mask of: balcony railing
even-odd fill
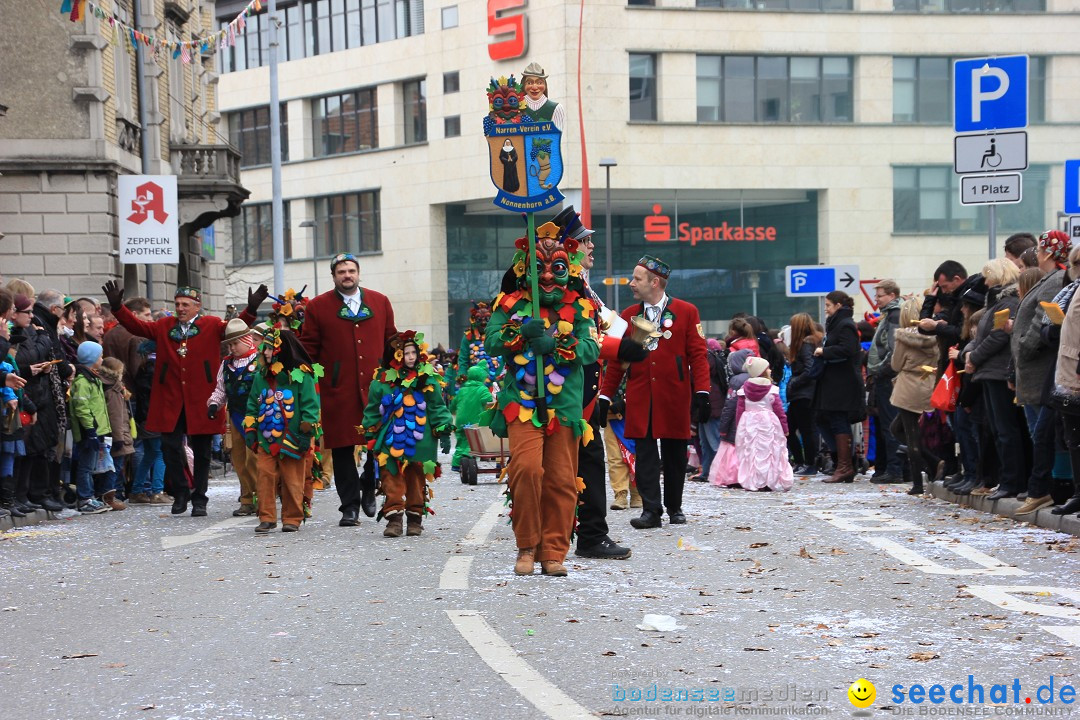
[[[180,183],[227,182],[240,185],[240,153],[230,145],[221,145],[172,145],[170,149],[171,163]]]

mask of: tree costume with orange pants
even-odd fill
[[[369,453],[374,453],[385,501],[379,516],[389,520],[383,534],[388,537],[400,537],[402,533],[402,513],[408,513],[408,536],[421,535],[423,515],[434,513],[429,502],[433,496],[430,485],[440,474],[437,462],[438,437],[453,431],[452,418],[443,398],[443,380],[434,367],[422,334],[411,330],[395,334],[390,338],[383,363],[377,370],[368,390],[368,400],[363,419],[363,427]]]
[[[248,399],[247,412],[244,422],[246,441],[256,452],[258,473],[256,483],[257,506],[260,523],[255,532],[264,533],[276,528],[278,492],[282,501],[281,515],[283,532],[296,532],[304,519],[303,504],[304,480],[307,458],[313,451],[313,442],[321,433],[319,396],[316,389],[316,368],[292,331],[268,327],[259,346],[259,368],[254,377]]]
[[[591,427],[582,418],[583,368],[599,358],[593,315],[596,307],[582,295],[582,258],[577,242],[551,221],[536,229],[536,256],[534,260],[527,237],[517,239],[513,266],[504,279],[504,291],[494,301],[494,310],[487,329],[485,344],[489,354],[502,356],[507,371],[491,426],[496,435],[509,438],[511,460],[508,470],[508,492],[512,502],[511,517],[518,548],[517,574],[532,574],[538,559],[545,574],[565,576],[564,562],[574,528],[579,482],[577,475],[578,440],[591,441]],[[538,268],[538,301],[543,319],[532,318],[534,299],[527,283],[529,262]],[[537,376],[537,357],[542,358],[542,376]]]

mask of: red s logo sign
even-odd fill
[[[501,15],[504,11],[525,7],[528,0],[488,0],[487,7],[488,35],[492,38],[501,36],[510,35],[507,39],[489,42],[489,56],[493,61],[506,60],[521,57],[525,54],[527,47],[526,24],[526,17],[523,13],[509,16]]]

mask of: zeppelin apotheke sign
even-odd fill
[[[175,264],[179,262],[179,244],[177,183],[176,176],[122,175],[118,179],[119,251],[121,263]]]

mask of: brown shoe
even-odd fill
[[[407,525],[406,536],[420,536],[422,533],[422,515],[410,512],[407,515]]]
[[[170,505],[173,503],[173,499],[169,496],[164,493],[158,493],[151,496],[149,503],[156,505]]]
[[[561,577],[567,576],[567,570],[563,564],[557,561],[541,561],[542,570],[542,574],[550,576]]]
[[[630,509],[642,509],[643,507],[642,501],[639,494],[635,492],[630,492]]]
[[[152,503],[152,496],[145,493],[135,493],[128,497],[128,504],[148,504]]]
[[[842,435],[836,435],[837,452],[838,458],[836,467],[832,476],[823,480],[824,483],[852,483],[856,474],[852,462],[852,437],[849,433]]]
[[[387,527],[384,530],[383,535],[386,537],[401,537],[403,533],[402,513],[398,512],[388,517]]]
[[[515,574],[520,575],[530,575],[534,573],[535,569],[535,548],[519,548],[514,570]]]
[[[102,498],[102,502],[113,510],[116,511],[127,510],[127,505],[116,498],[116,490],[110,490],[103,494]]]
[[[1016,516],[1031,514],[1036,512],[1040,509],[1053,505],[1053,500],[1051,496],[1047,495],[1039,498],[1028,498],[1014,514]]]
[[[611,510],[625,510],[629,507],[628,499],[629,491],[620,491],[615,494],[614,500],[610,507]]]
[[[241,504],[237,509],[233,511],[232,515],[237,517],[244,516],[248,516],[256,514],[256,507],[252,504]]]

